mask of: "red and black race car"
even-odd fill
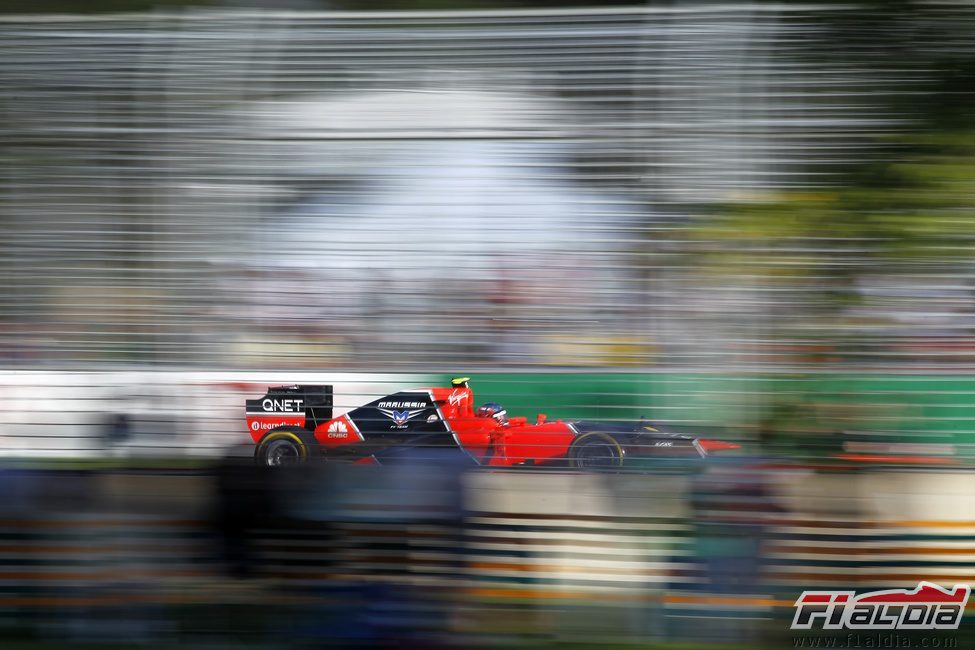
[[[472,390],[467,377],[454,379],[450,387],[420,388],[393,393],[334,418],[332,386],[304,385],[270,388],[263,397],[246,401],[247,426],[256,445],[255,458],[260,465],[273,466],[295,464],[316,458],[364,463],[382,463],[439,454],[447,450],[460,451],[473,463],[492,467],[539,466],[607,469],[639,465],[642,461],[668,459],[700,459],[717,450],[738,448],[736,444],[673,433],[651,422],[551,421],[541,414],[531,423],[524,417],[509,417],[499,404],[489,403],[475,409]]]

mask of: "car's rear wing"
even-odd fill
[[[249,424],[254,420],[282,417],[289,419],[302,417],[301,426],[312,431],[319,425],[332,419],[333,409],[333,389],[331,385],[294,385],[270,387],[265,395],[260,398],[246,400],[246,411]]]

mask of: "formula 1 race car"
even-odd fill
[[[542,413],[531,423],[524,417],[509,417],[497,403],[489,403],[475,409],[468,377],[453,379],[449,388],[422,388],[393,393],[334,418],[332,386],[304,385],[270,388],[262,398],[245,401],[248,429],[256,445],[255,458],[259,464],[269,467],[301,463],[316,458],[376,464],[437,454],[447,450],[459,451],[475,464],[496,467],[529,466],[569,467],[587,469],[609,469],[640,465],[641,461],[668,459],[701,459],[713,451],[738,448],[736,444],[669,432],[651,422],[549,421]]]

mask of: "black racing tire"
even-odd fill
[[[269,432],[262,438],[255,451],[255,461],[259,466],[274,468],[300,465],[305,463],[311,458],[314,442],[306,432],[290,429],[276,429]]]
[[[625,457],[624,449],[610,434],[602,432],[590,432],[576,437],[571,444],[568,451],[568,455],[570,466],[577,469],[590,470],[613,470],[622,467]]]

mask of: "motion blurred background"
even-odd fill
[[[910,1],[802,4],[654,2],[607,7],[555,2],[296,0],[284,3],[5,2],[0,15],[0,477],[0,635],[12,644],[291,645],[619,644],[794,647],[788,628],[797,594],[808,588],[910,588],[923,578],[949,585],[975,579],[975,293],[975,7],[967,3]],[[242,403],[274,384],[332,383],[340,412],[397,389],[439,384],[456,374],[470,375],[479,401],[500,401],[514,414],[625,420],[644,417],[742,443],[742,455],[703,472],[652,476],[478,473],[439,465],[376,473],[314,470],[267,476],[233,455],[248,441]],[[967,643],[963,630],[938,641]]]

